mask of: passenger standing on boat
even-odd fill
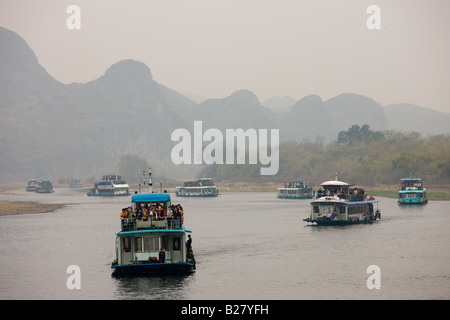
[[[120,214],[120,218],[122,219],[126,219],[128,217],[128,213],[126,208],[123,208]]]
[[[188,236],[188,239],[186,243],[186,247],[188,255],[189,255],[189,254],[192,250],[192,239],[190,233]]]
[[[178,209],[180,216],[181,222],[183,225],[184,220],[183,209],[181,205],[179,203],[178,205]]]
[[[179,224],[180,219],[180,215],[179,208],[177,206],[173,206],[173,216],[175,223],[175,228],[179,228],[180,226],[180,222]]]
[[[150,216],[151,220],[156,220],[156,213],[155,208],[152,204],[150,211]]]
[[[173,211],[172,209],[173,205],[172,205],[168,207],[167,216],[167,221],[169,228],[172,228]]]
[[[134,214],[137,219],[141,220],[142,218],[142,211],[136,207]]]
[[[127,219],[128,215],[127,208],[123,208],[121,214],[120,212],[121,224],[121,228],[124,229],[124,226],[127,225]]]
[[[165,216],[165,212],[164,208],[160,205],[158,207],[158,216],[160,220],[163,220]]]
[[[142,215],[143,221],[148,221],[148,217],[149,213],[148,214],[148,209],[149,208],[145,207],[143,209]]]
[[[128,218],[131,219],[134,217],[134,214],[131,207],[128,207],[127,212],[128,210]]]
[[[159,259],[161,263],[164,263],[165,261],[165,253],[163,248],[161,248],[159,254]]]

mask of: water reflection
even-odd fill
[[[189,284],[192,280],[193,275],[173,275],[171,276],[155,276],[151,277],[147,276],[121,277],[112,277],[116,287],[115,295],[117,299],[140,299],[163,300],[178,300],[189,299],[188,293],[185,288],[189,288]]]

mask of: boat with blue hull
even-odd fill
[[[277,197],[285,199],[310,199],[314,197],[314,193],[312,188],[307,185],[306,180],[302,179],[297,180],[293,180],[288,183],[286,183],[284,188],[278,188],[278,193]]]
[[[170,195],[166,193],[146,193],[132,195],[132,207],[122,209],[121,218],[121,231],[116,234],[116,257],[111,266],[114,276],[147,275],[183,274],[189,274],[195,272],[195,260],[191,244],[190,229],[184,226],[184,217],[181,205],[172,205]]]
[[[318,225],[342,225],[364,223],[371,223],[382,217],[379,209],[373,207],[380,202],[372,197],[368,199],[366,194],[362,188],[358,188],[353,185],[340,181],[328,181],[321,184],[322,189],[318,190],[316,200],[311,202],[311,209],[310,216],[303,220],[310,223],[314,223]]]
[[[398,193],[398,204],[405,205],[423,205],[428,203],[426,187],[425,189],[421,178],[413,178],[411,172],[410,178],[404,178],[400,179],[401,181],[401,187]]]

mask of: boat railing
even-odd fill
[[[173,218],[155,219],[157,220],[150,219],[146,220],[133,218],[129,219],[128,218],[124,219],[121,218],[121,230],[124,231],[152,230],[154,229],[169,230],[175,230],[182,229],[183,225],[183,218]]]
[[[323,197],[326,196],[336,196],[340,199],[348,201],[365,201],[367,197],[366,194],[353,194],[333,193],[327,193],[323,192],[321,193],[317,193],[317,198]]]

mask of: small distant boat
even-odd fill
[[[309,222],[319,225],[337,225],[363,223],[370,223],[381,218],[381,214],[379,210],[374,208],[374,204],[380,202],[371,197],[367,200],[367,196],[362,188],[358,188],[353,185],[340,181],[328,181],[321,184],[322,189],[317,190],[317,200],[311,202],[311,210],[310,217],[302,220]]]
[[[292,180],[291,182],[287,183],[286,183],[284,188],[278,188],[278,198],[301,199],[310,199],[314,197],[314,193],[312,188],[307,186],[306,181],[308,180]]]
[[[72,179],[69,184],[70,188],[83,188],[83,184],[82,184],[81,180],[77,179]]]
[[[409,178],[401,178],[401,187],[398,193],[398,204],[405,205],[422,205],[428,203],[427,194],[426,188],[423,187],[423,183],[421,178],[413,178],[411,173]]]
[[[88,196],[130,196],[129,186],[126,182],[120,175],[106,175],[97,183],[95,183],[95,186],[88,192]]]
[[[39,184],[38,180],[34,179],[30,179],[32,180],[29,180],[27,184],[26,191],[31,192],[36,192],[37,188],[38,188]]]
[[[153,193],[150,186],[149,193],[141,194],[134,194],[131,199],[132,205],[127,213],[127,208],[122,209],[121,218],[121,231],[116,234],[116,258],[111,265],[114,276],[142,275],[187,274],[195,272],[195,260],[190,237],[191,229],[184,227],[184,213],[181,206],[172,206],[170,195],[166,193]]]
[[[52,193],[54,192],[52,182],[49,180],[42,180],[39,184],[36,190],[37,193]]]
[[[184,185],[177,187],[176,195],[180,197],[214,197],[219,195],[218,190],[215,186],[213,181],[209,178],[201,178],[195,181],[190,181],[184,182]]]

